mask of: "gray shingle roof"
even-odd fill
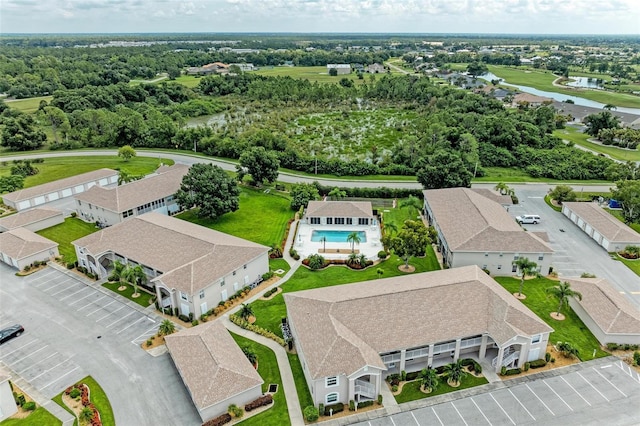
[[[200,410],[221,402],[231,397],[265,383],[220,321],[215,321],[181,331],[165,337],[166,345],[177,368],[196,406]]]
[[[607,280],[599,278],[568,278],[563,280],[570,283],[573,290],[580,292],[583,297],[581,301],[574,298],[573,302],[580,304],[587,313],[602,330],[607,333],[629,333],[640,334],[640,313],[629,301],[613,288],[613,286]]]
[[[112,188],[106,188],[95,186],[84,192],[75,196],[76,199],[114,212],[120,213],[168,196],[176,193],[180,188],[183,176],[187,174],[190,166],[182,164],[175,164],[172,166],[162,166],[157,170],[157,174],[150,175],[142,179]]]
[[[307,208],[306,217],[365,217],[369,218],[373,216],[372,206],[370,202],[354,201],[310,201]]]
[[[117,176],[119,172],[106,168],[101,169],[58,180],[40,185],[24,189],[3,195],[3,199],[11,201],[15,203],[38,196],[43,195],[82,184],[96,181],[111,176]]]
[[[96,257],[106,252],[112,251],[164,273],[159,279],[172,288],[192,294],[207,287],[221,277],[235,270],[268,251],[268,247],[172,217],[152,212],[135,217],[72,242],[78,247],[84,247]]]
[[[563,206],[573,211],[594,229],[602,235],[608,240],[612,242],[636,243],[640,244],[640,235],[631,228],[600,207],[596,203],[586,202],[564,202]]]
[[[17,228],[0,234],[0,252],[7,254],[11,258],[18,260],[58,247],[57,243],[39,235],[25,228]]]
[[[63,214],[60,210],[46,207],[38,207],[0,218],[0,230],[9,230],[21,227],[56,216],[62,216]]]
[[[297,335],[297,342],[303,353],[312,377],[317,378],[341,374],[350,374],[365,365],[385,368],[378,354],[396,350],[407,349],[487,333],[500,345],[516,335],[533,335],[553,330],[479,268],[475,265],[465,267],[332,287],[309,290],[284,294],[288,315]]]
[[[522,229],[500,204],[468,188],[448,188],[448,189],[423,190],[425,199],[433,213],[436,222],[451,251],[502,251],[528,253],[549,253],[553,251],[542,239]]]
[[[481,195],[502,205],[512,205],[513,203],[511,197],[508,195],[503,195],[495,191],[489,189],[483,188],[472,188],[471,190]]]

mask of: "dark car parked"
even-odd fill
[[[23,326],[17,324],[10,327],[0,330],[0,343],[3,343],[21,335],[24,331],[24,330]]]

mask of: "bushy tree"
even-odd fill
[[[15,118],[9,117],[3,118],[2,122],[3,126],[1,135],[2,139],[0,145],[16,151],[21,151],[34,150],[40,148],[46,140],[46,136],[44,132],[36,127],[35,122],[31,115],[21,114]]]
[[[293,185],[290,193],[291,199],[291,209],[296,211],[300,209],[300,207],[305,206],[312,200],[316,200],[320,197],[317,187],[313,184],[302,183]]]
[[[585,133],[586,133],[594,137],[596,137],[600,131],[600,130],[605,129],[618,128],[620,124],[620,118],[614,115],[609,111],[604,111],[594,114],[590,114],[583,119],[583,122],[586,126]]]
[[[118,156],[122,158],[125,162],[127,162],[132,158],[137,156],[137,154],[134,148],[133,149],[130,145],[126,145],[121,147],[118,149]]]
[[[425,189],[432,189],[458,187],[470,187],[472,175],[466,167],[459,155],[445,150],[440,150],[433,155],[422,160],[417,171],[417,179]]]
[[[628,180],[624,181],[620,181],[616,182],[616,187],[611,190],[612,197],[619,202],[622,208],[622,213],[626,223],[628,224],[633,223],[640,223],[640,180]]]
[[[239,195],[240,191],[235,180],[227,175],[221,167],[210,164],[197,163],[190,167],[189,171],[183,178],[180,189],[176,194],[176,198],[179,204],[185,208],[198,207],[198,216],[202,218],[216,219],[220,216],[226,213],[238,210],[239,206]]]
[[[426,247],[430,242],[427,230],[422,222],[407,220],[400,231],[391,241],[391,247],[397,255],[405,261],[405,268],[408,268],[409,259],[413,256],[425,255]]]
[[[566,201],[570,202],[575,201],[577,197],[575,193],[571,187],[567,185],[557,185],[549,194],[550,197],[558,202],[559,205]]]
[[[273,151],[267,151],[263,146],[255,146],[241,154],[239,161],[241,167],[246,170],[256,184],[260,185],[264,182],[270,183],[276,180],[278,176],[279,161],[277,154]]]

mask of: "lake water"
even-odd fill
[[[213,125],[222,125],[226,124],[225,113],[218,113],[216,114],[206,115],[198,117],[188,119],[186,123],[186,127],[210,126]]]
[[[575,105],[579,105],[601,109],[606,105],[604,104],[577,96],[571,96],[556,92],[551,92],[539,90],[531,87],[509,83],[492,73],[488,72],[478,77],[487,81],[496,80],[500,80],[501,83],[505,85],[517,88],[522,91],[533,94],[538,96],[551,98],[562,103],[567,100],[572,100]],[[615,111],[623,112],[631,114],[640,115],[640,108],[617,107]]]
[[[603,89],[603,80],[587,77],[576,77],[574,76],[569,78],[574,81],[567,82],[566,86],[584,88],[599,89]]]

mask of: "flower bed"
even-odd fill
[[[102,426],[102,421],[99,412],[95,406],[90,400],[90,391],[88,385],[81,383],[67,388],[64,392],[65,398],[64,402],[73,412],[79,418],[81,412],[86,408],[90,409],[92,412],[91,420],[87,423],[93,426]],[[80,400],[80,406],[70,403],[70,401],[76,401]],[[79,391],[79,395],[75,399],[72,395],[78,394],[73,390],[76,389]]]

